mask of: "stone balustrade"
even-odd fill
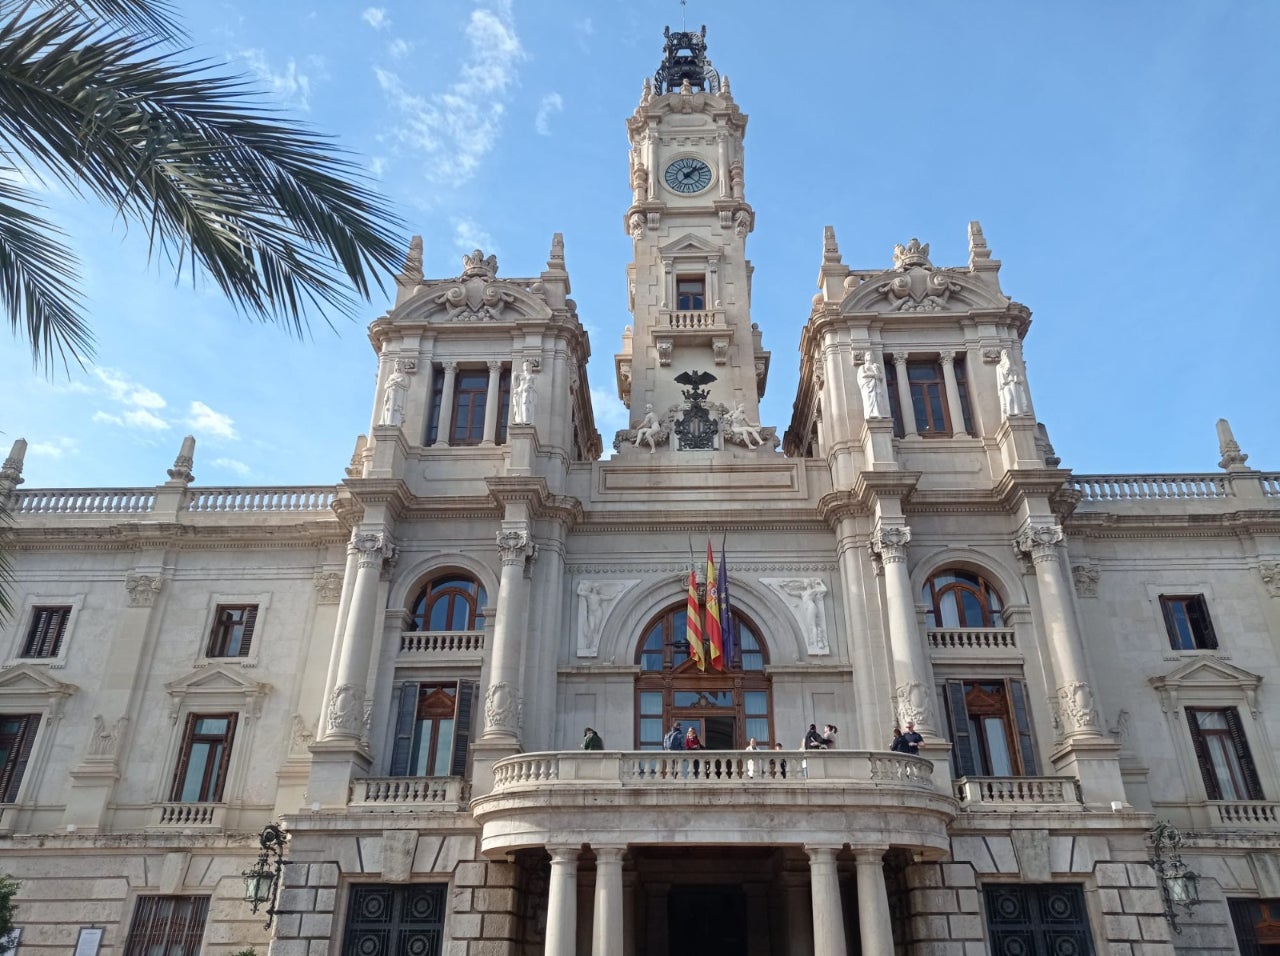
[[[226,806],[218,803],[174,802],[154,805],[155,818],[152,826],[163,828],[178,828],[222,829],[225,824]]]
[[[391,810],[457,811],[465,808],[468,797],[466,780],[458,777],[389,777],[360,779],[352,783],[349,804],[352,809]]]
[[[416,658],[447,659],[457,657],[475,657],[482,656],[485,648],[485,635],[483,631],[448,631],[444,632],[424,631],[407,631],[400,634],[399,658]]]
[[[1016,636],[1012,628],[929,628],[927,634],[930,649],[938,650],[977,651],[1011,651],[1017,649]]]
[[[333,501],[335,490],[332,486],[315,487],[243,488],[234,487],[193,489],[188,492],[186,510],[197,513],[253,512],[328,512]]]
[[[1262,474],[1261,481],[1264,495],[1272,497],[1280,497],[1280,474]]]
[[[1066,777],[963,777],[953,781],[955,795],[964,810],[1004,810],[1083,809],[1078,780]]]
[[[45,489],[15,492],[12,508],[14,515],[85,514],[143,514],[152,511],[155,498],[155,489],[144,488],[122,489]]]
[[[1209,826],[1280,829],[1280,803],[1268,801],[1214,801],[1208,804],[1210,810]]]
[[[190,489],[186,494],[182,510],[193,513],[328,513],[335,495],[334,486],[303,486],[299,487],[231,487]],[[120,489],[41,489],[15,492],[11,509],[17,515],[115,515],[152,513],[155,508],[156,488],[124,488]]]
[[[1072,476],[1067,485],[1081,493],[1083,501],[1197,499],[1224,498],[1230,497],[1225,474],[1163,474],[1159,475],[1090,475]]]
[[[706,310],[681,311],[667,310],[663,312],[666,320],[666,328],[673,330],[698,330],[718,328],[723,329],[727,327],[723,310]]]

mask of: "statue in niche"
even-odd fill
[[[521,425],[533,425],[536,409],[536,396],[531,361],[526,359],[522,363],[521,371],[515,376],[512,389],[511,408],[512,424]]]
[[[738,401],[725,414],[723,420],[726,427],[725,437],[729,440],[752,449],[760,447],[764,443],[760,433],[760,428],[759,424],[752,425],[748,420],[742,401]]]
[[[829,589],[820,578],[761,578],[762,582],[783,596],[800,625],[807,649],[810,654],[826,655],[831,652],[827,633],[824,601]]]
[[[387,378],[384,388],[382,409],[380,425],[398,426],[403,424],[408,386],[408,381],[403,369],[401,361],[397,359],[393,364],[392,372]]]
[[[858,372],[858,379],[863,401],[864,415],[867,419],[888,417],[886,403],[882,397],[884,377],[882,367],[874,361],[873,353],[869,351],[864,353],[863,360]]]
[[[613,604],[636,581],[603,582],[599,581],[581,581],[575,591],[581,599],[577,651],[579,657],[593,657],[597,655],[602,634],[603,622],[607,612]]]
[[[1002,414],[1006,417],[1024,416],[1030,414],[1029,400],[1022,372],[1013,360],[1008,349],[1003,349],[997,368],[997,373]]]
[[[633,447],[639,447],[642,441],[647,442],[650,448],[651,454],[656,452],[656,442],[662,438],[664,430],[650,403],[645,405],[645,415],[635,430]]]

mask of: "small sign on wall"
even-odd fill
[[[104,928],[92,927],[82,927],[79,932],[79,936],[73,956],[97,956],[104,932]]]

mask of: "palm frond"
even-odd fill
[[[63,8],[33,11],[0,26],[0,147],[22,156],[74,190],[89,192],[112,204],[126,221],[141,223],[149,233],[152,255],[166,258],[179,270],[204,271],[242,312],[264,320],[281,321],[301,334],[313,308],[352,311],[352,291],[365,300],[399,264],[403,249],[398,222],[384,199],[368,186],[358,166],[328,138],[259,105],[242,79],[209,73],[208,64],[155,54],[156,39],[101,29]]]
[[[173,5],[165,0],[39,0],[46,7],[72,6],[84,20],[90,21],[97,18],[135,33],[144,34],[168,41],[186,40],[186,33],[176,19]]]

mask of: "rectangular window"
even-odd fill
[[[448,885],[439,882],[403,885],[377,884],[352,885],[350,892],[341,956],[399,956],[406,953],[415,956],[441,956]]]
[[[1187,707],[1186,712],[1188,725],[1208,798],[1212,800],[1264,800],[1260,781],[1236,708],[1204,709]]]
[[[72,611],[72,606],[37,606],[32,608],[32,618],[20,657],[25,658],[53,658],[58,656]]]
[[[222,798],[238,714],[233,713],[220,714],[190,714],[188,717],[170,799],[175,802],[220,802]]]
[[[1280,899],[1229,899],[1228,901],[1241,956],[1266,956],[1280,951]]]
[[[258,609],[256,605],[218,605],[215,612],[214,621],[206,656],[211,657],[245,657],[249,655]]]
[[[392,776],[413,776],[440,777],[465,775],[476,683],[470,680],[442,683],[424,683],[409,681],[402,684],[397,713],[396,732],[392,750],[390,772]]]
[[[676,278],[677,311],[698,311],[706,309],[706,285],[704,276],[683,275]]]
[[[199,956],[209,905],[209,896],[174,896],[146,895],[138,897],[125,945],[124,956]]]
[[[1037,772],[1037,761],[1031,729],[1025,684],[1020,680],[996,678],[985,680],[948,680],[938,687],[944,701],[953,748],[953,765],[957,777],[978,776],[1034,776]]]
[[[893,435],[899,438],[904,437],[905,433],[903,415],[899,395],[897,369],[896,362],[890,361],[887,356],[884,365],[885,381],[893,423]]]
[[[15,715],[0,715],[0,803],[15,803],[30,755],[41,716],[37,714]]]
[[[443,377],[443,369],[440,364],[433,365],[432,394],[429,409],[424,444],[429,446],[435,444],[438,440],[438,430],[443,401],[444,382]]]
[[[1216,649],[1218,644],[1203,595],[1160,595],[1160,602],[1171,647],[1178,650]]]
[[[460,370],[456,376],[453,400],[453,419],[450,445],[474,445],[482,442],[484,435],[484,424],[488,385],[488,370]]]
[[[1067,883],[1041,884],[1013,883],[992,883],[984,887],[991,954],[1071,954],[1075,956],[1092,956],[1093,950],[1087,909],[1082,885]]]
[[[933,361],[907,362],[907,373],[917,432],[923,436],[945,437],[951,435],[951,427],[946,404],[944,383],[940,363]]]

